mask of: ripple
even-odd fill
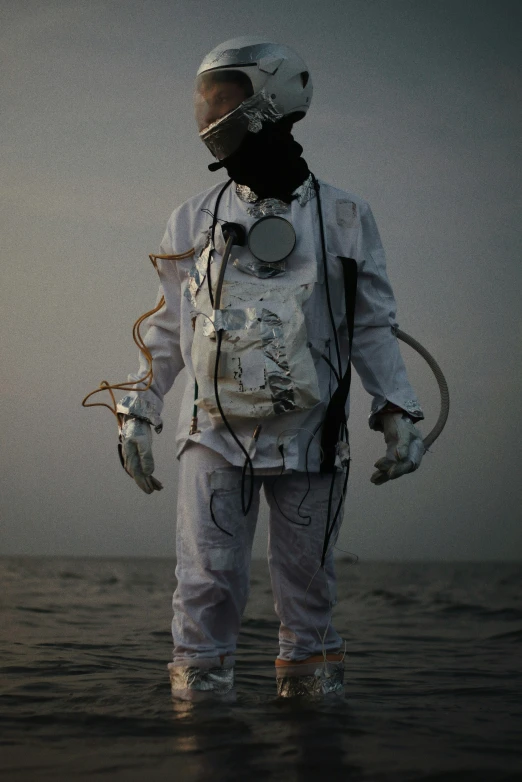
[[[483,640],[506,640],[516,642],[522,642],[522,628],[519,629],[492,635]]]
[[[173,584],[173,561],[117,560],[60,560],[13,561],[4,567],[10,604],[19,608],[4,612],[9,645],[3,644],[4,715],[0,716],[2,750],[18,750],[2,768],[13,768],[13,778],[70,780],[75,770],[104,782],[133,782],[140,779],[196,781],[261,779],[313,781],[319,776],[356,782],[413,782],[441,780],[496,782],[520,769],[522,721],[519,693],[522,688],[518,646],[522,640],[522,628],[513,625],[521,616],[515,593],[519,591],[520,567],[447,564],[423,566],[400,563],[366,563],[339,569],[339,601],[333,623],[347,641],[345,701],[329,704],[279,701],[275,696],[274,658],[277,653],[278,624],[265,566],[254,565],[255,577],[237,652],[237,702],[233,704],[179,704],[171,701],[166,665],[171,654],[169,593]],[[477,771],[478,746],[482,771]]]

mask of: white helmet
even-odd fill
[[[217,46],[204,58],[197,72],[196,89],[196,115],[202,140],[219,160],[226,158],[237,149],[247,132],[259,132],[264,121],[275,122],[286,116],[297,122],[305,116],[310,105],[313,90],[312,83],[306,64],[293,50],[286,46],[270,42],[264,38],[255,36],[245,36],[229,40]],[[241,91],[235,103],[229,103],[225,114],[210,110],[209,85],[234,82],[235,76]],[[205,111],[210,119],[208,124],[205,120]]]

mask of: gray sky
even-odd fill
[[[400,326],[432,351],[447,376],[452,405],[448,426],[416,474],[378,488],[369,483],[373,462],[384,453],[382,437],[367,428],[370,399],[355,380],[350,427],[353,458],[348,501],[340,547],[365,559],[522,559],[520,412],[520,261],[521,3],[495,0],[355,0],[313,2],[233,0],[218,2],[109,0],[4,0],[0,1],[2,57],[2,283],[3,341],[0,554],[174,555],[177,462],[174,457],[174,435],[182,378],[167,398],[164,433],[155,439],[156,474],[167,488],[149,497],[141,493],[118,465],[116,422],[106,409],[82,410],[80,400],[102,380],[121,381],[138,366],[130,329],[136,317],[153,305],[158,281],[146,255],[156,251],[170,213],[181,202],[223,178],[206,170],[212,157],[198,139],[192,113],[192,84],[200,59],[220,41],[243,34],[265,34],[296,49],[308,63],[314,83],[313,107],[295,134],[315,175],[370,201],[387,251],[389,273],[398,302]],[[424,432],[436,421],[439,401],[434,380],[426,364],[405,346],[402,353],[427,415]],[[254,553],[262,557],[267,530],[261,520]]]

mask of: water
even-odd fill
[[[237,672],[239,698],[236,704],[176,704],[171,701],[166,663],[171,659],[170,601],[175,579],[172,560],[6,558],[0,560],[1,606],[0,645],[2,704],[0,714],[0,778],[9,782],[82,779],[160,782],[281,780],[290,781],[327,780],[491,782],[522,779],[522,565],[497,563],[417,564],[338,562],[339,590],[336,625],[347,641],[345,702],[312,704],[276,700],[273,673],[277,633],[265,563],[254,563],[251,596],[239,645]]]

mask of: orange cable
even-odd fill
[[[165,298],[162,296],[157,306],[139,317],[133,325],[132,333],[134,341],[138,348],[144,355],[148,365],[148,369],[143,377],[135,381],[129,381],[124,383],[114,384],[110,384],[105,380],[101,381],[99,387],[86,395],[82,401],[82,407],[89,407],[102,406],[107,408],[117,417],[117,403],[113,392],[114,390],[143,392],[149,389],[153,381],[153,358],[141,335],[140,328],[142,324],[146,319],[159,311],[165,303]],[[181,260],[186,259],[192,256],[194,252],[194,247],[190,251],[176,255],[158,255],[150,254],[149,259],[157,271],[157,260]],[[103,391],[108,391],[111,397],[112,402],[112,406],[105,403],[100,403],[96,402],[87,404],[87,400],[92,396]],[[145,387],[140,388],[136,387],[144,382],[146,383]]]

